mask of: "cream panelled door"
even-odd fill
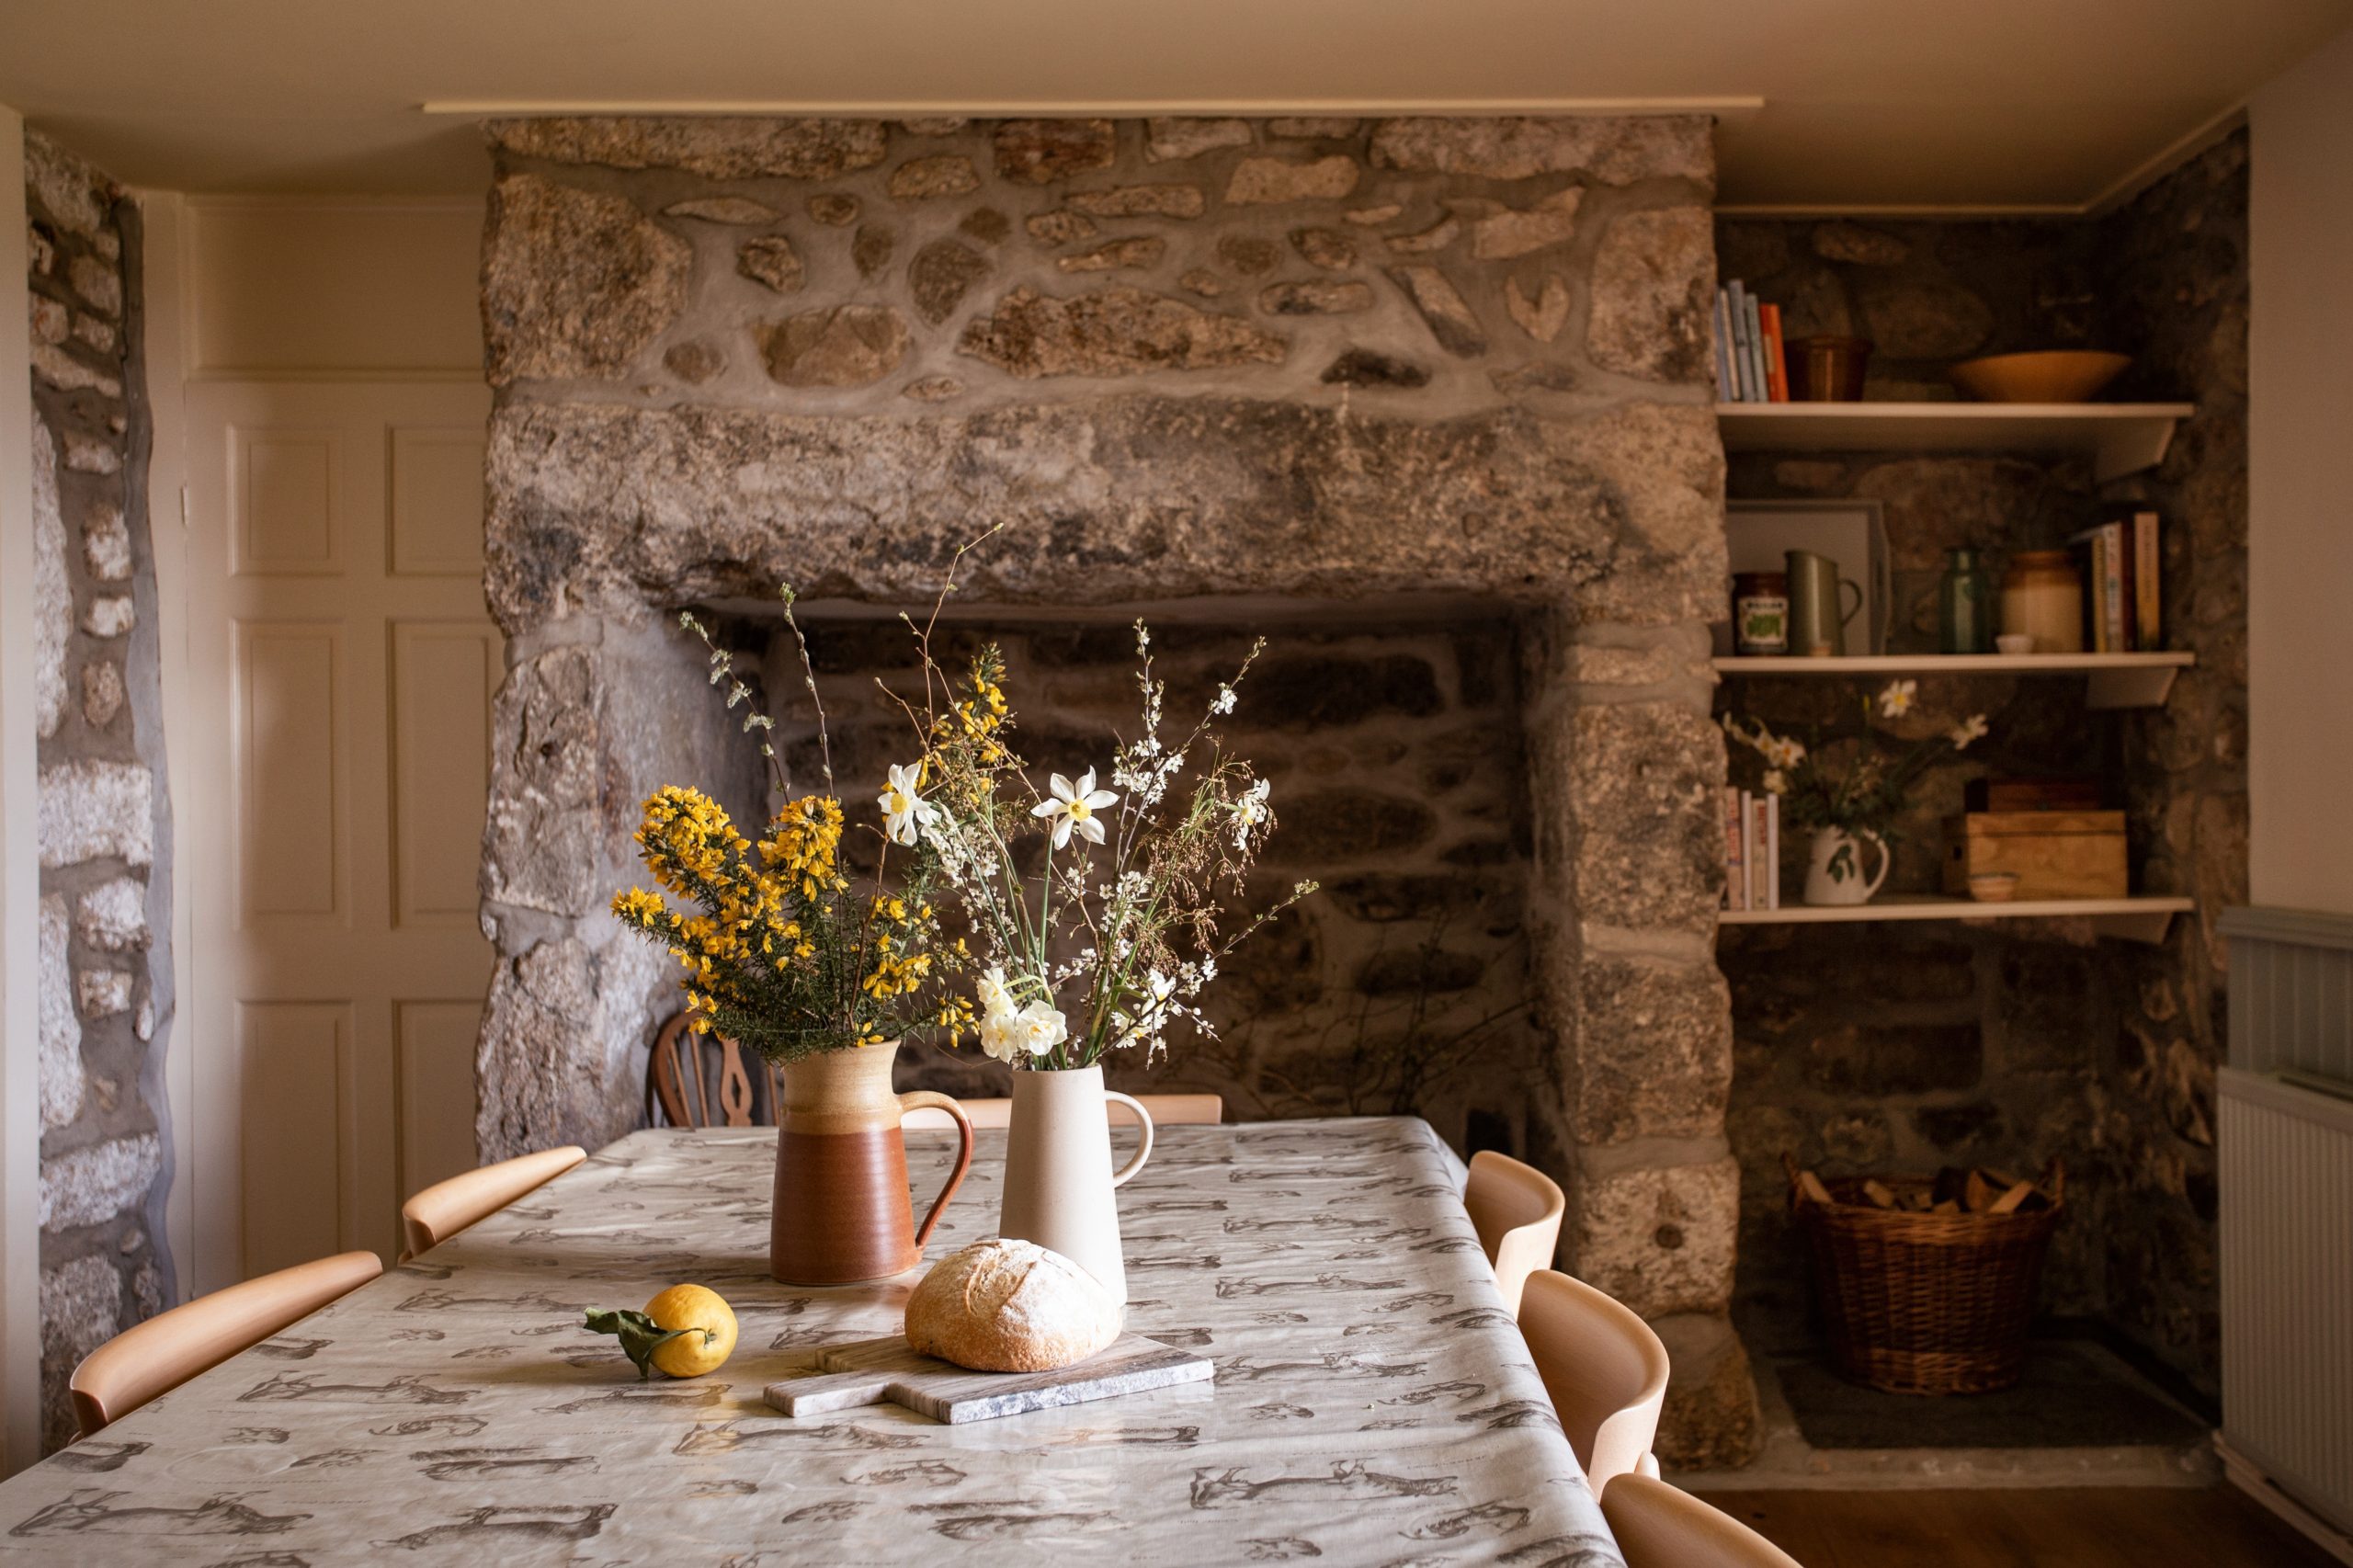
[[[195,911],[195,1187],[197,1290],[354,1246],[394,1254],[405,1193],[473,1165],[474,1040],[494,956],[477,924],[477,871],[487,781],[490,703],[504,661],[481,590],[483,436],[490,399],[483,387],[451,382],[208,381],[188,389],[190,655],[209,721],[173,743],[199,747],[199,795],[175,807]]]

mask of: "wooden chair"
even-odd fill
[[[278,1271],[214,1292],[162,1313],[120,1333],[85,1357],[72,1374],[69,1384],[81,1437],[87,1438],[150,1401],[276,1334],[381,1274],[381,1263],[373,1252],[353,1251]]]
[[[1598,1494],[1614,1478],[1628,1473],[1657,1474],[1655,1460],[1651,1457],[1669,1374],[1669,1357],[1657,1336],[1637,1314],[1607,1294],[1564,1274],[1543,1268],[1529,1275],[1518,1313],[1520,1328],[1558,1416],[1593,1490]]]
[[[745,1127],[760,1124],[760,1111],[772,1123],[777,1097],[773,1069],[763,1070],[764,1100],[756,1093],[754,1074],[738,1042],[721,1035],[693,1033],[687,1013],[669,1018],[655,1040],[649,1062],[646,1089],[650,1124],[693,1128]]]
[[[1213,1093],[1137,1096],[1156,1126],[1218,1124],[1222,1119],[1222,1098]],[[1008,1098],[959,1099],[975,1128],[1003,1128],[1009,1125],[1012,1101]],[[945,1111],[926,1108],[908,1112],[903,1119],[903,1128],[913,1130],[949,1129],[956,1125]],[[1115,1100],[1106,1105],[1112,1122],[1134,1122],[1133,1113]]]
[[[430,1186],[411,1197],[402,1208],[405,1248],[402,1261],[430,1249],[584,1161],[587,1153],[579,1146],[562,1146],[495,1163]]]
[[[1630,1568],[1803,1568],[1801,1564],[1759,1534],[1705,1502],[1656,1478],[1622,1473],[1602,1489],[1600,1507]]]
[[[1524,1281],[1532,1271],[1552,1266],[1566,1206],[1562,1189],[1552,1179],[1527,1165],[1490,1150],[1472,1155],[1463,1201],[1495,1278],[1506,1309],[1518,1315]]]

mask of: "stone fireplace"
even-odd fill
[[[905,668],[895,610],[928,603],[958,546],[996,529],[965,562],[953,634],[1004,642],[1040,766],[1123,713],[1128,618],[1149,612],[1177,681],[1199,678],[1263,631],[1276,642],[1246,697],[1236,739],[1268,764],[1285,821],[1269,870],[1325,882],[1221,1002],[1223,1039],[1153,1075],[1155,1087],[1217,1087],[1244,1117],[1396,1108],[1388,1078],[1369,1092],[1363,1042],[1392,1038],[1410,1006],[1491,1031],[1416,1107],[1459,1144],[1503,1147],[1552,1172],[1571,1195],[1563,1263],[1655,1322],[1677,1364],[1662,1453],[1680,1463],[1737,1461],[1754,1445],[1754,1394],[1728,1321],[1739,1178],[1722,1135],[1731,1070],[1729,1005],[1711,949],[1721,875],[1707,630],[1722,597],[1722,454],[1708,399],[1711,151],[1701,119],[563,120],[500,123],[483,284],[492,383],[487,595],[508,638],[483,868],[483,920],[500,952],[479,1053],[477,1141],[486,1160],[563,1142],[604,1142],[637,1122],[646,1042],[673,1005],[672,976],[603,913],[631,875],[637,803],[660,782],[694,779],[752,810],[757,761],[717,709],[673,611],[701,606],[750,656],[777,632],[755,613],[787,582],[813,602],[812,635],[853,801],[892,746],[870,678]]]

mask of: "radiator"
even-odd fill
[[[2306,1085],[2341,1084],[2353,1094],[2353,917],[2234,909],[2222,922],[2231,941],[2229,1062],[2218,1082],[2223,1438],[2239,1458],[2259,1468],[2276,1485],[2340,1529],[2353,1531],[2353,1100]]]

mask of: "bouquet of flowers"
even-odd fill
[[[1949,751],[1958,755],[1989,733],[1985,715],[1974,714],[1942,734],[1918,741],[1893,759],[1868,744],[1852,761],[1842,766],[1826,761],[1820,751],[1790,737],[1774,734],[1762,721],[1743,722],[1728,714],[1722,720],[1728,736],[1758,754],[1766,767],[1761,784],[1766,792],[1782,797],[1787,821],[1802,829],[1833,829],[1859,837],[1893,838],[1893,824],[1903,812],[1910,787],[1930,763]],[[1894,720],[1909,714],[1916,702],[1916,680],[1892,681],[1875,699],[1880,718]],[[1861,699],[1863,729],[1870,730],[1874,699]]]
[[[928,625],[916,632],[926,682],[922,705],[905,704],[924,744],[918,761],[892,768],[882,802],[897,841],[922,845],[967,920],[981,972],[973,998],[947,1005],[956,1028],[972,1028],[988,1055],[1023,1068],[1072,1069],[1096,1065],[1109,1051],[1142,1048],[1148,1062],[1165,1050],[1165,1030],[1180,1019],[1209,1031],[1196,1001],[1229,952],[1287,906],[1315,890],[1309,881],[1228,932],[1221,926],[1245,897],[1245,878],[1275,824],[1268,783],[1214,744],[1215,721],[1233,711],[1237,689],[1264,644],[1258,642],[1182,738],[1163,738],[1165,684],[1154,675],[1149,630],[1136,622],[1141,729],[1112,750],[1108,779],[1093,766],[1037,789],[1015,750],[1000,650],[985,646],[953,677],[933,660]]]
[[[904,816],[888,816],[875,874],[853,881],[843,866],[844,809],[834,784],[821,701],[817,722],[825,789],[793,797],[772,744],[773,722],[706,629],[688,612],[679,618],[709,648],[709,682],[727,687],[726,707],[745,709],[744,733],[757,733],[776,794],[785,798],[754,842],[739,831],[720,804],[691,787],[666,786],[646,800],[635,841],[659,892],[633,886],[615,896],[611,912],[625,925],[666,949],[686,971],[682,983],[694,1030],[730,1038],[779,1064],[823,1051],[884,1043],[919,1028],[955,1024],[970,1016],[967,1003],[926,1000],[926,988],[964,964],[965,946],[944,930],[933,900],[941,868],[938,851],[905,832]],[[802,673],[813,699],[817,690],[802,638]],[[784,612],[799,639],[788,590]]]

